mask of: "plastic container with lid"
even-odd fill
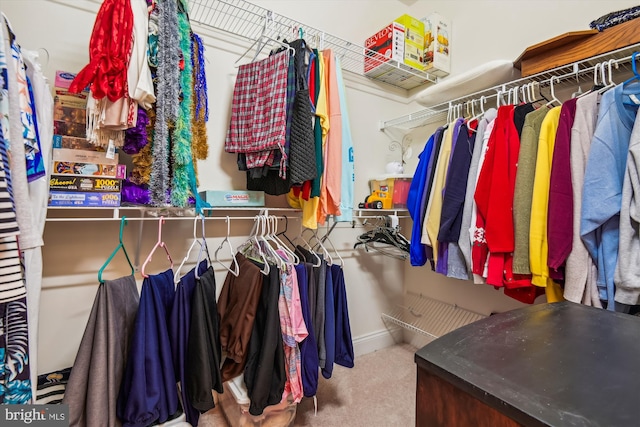
[[[256,416],[249,414],[249,408],[250,402],[244,382],[243,374],[223,384],[224,393],[219,395],[219,404],[224,415],[231,427],[288,427],[292,426],[296,415],[296,404],[289,399],[276,405],[268,406],[264,410],[262,415]]]

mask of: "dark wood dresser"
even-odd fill
[[[567,302],[528,307],[492,316],[456,330],[432,342],[415,353],[417,368],[416,425],[422,427],[497,427],[534,426],[627,427],[640,426],[640,317],[610,312]]]

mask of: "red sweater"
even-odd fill
[[[488,143],[486,156],[480,173],[474,196],[478,210],[478,215],[484,220],[485,236],[489,253],[489,258],[487,284],[496,286],[519,287],[530,286],[530,281],[528,277],[514,276],[511,267],[511,259],[515,244],[513,214],[513,201],[519,149],[519,136],[513,120],[514,112],[514,105],[499,107],[494,128]]]

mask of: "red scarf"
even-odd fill
[[[102,5],[97,15],[90,41],[90,62],[77,75],[68,89],[73,93],[81,93],[89,84],[94,98],[100,99],[106,96],[113,102],[123,97],[127,90],[127,70],[132,46],[133,28],[133,14],[129,0],[105,0]]]

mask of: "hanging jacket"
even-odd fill
[[[421,243],[420,236],[424,214],[423,201],[427,185],[427,177],[428,166],[433,150],[435,133],[429,139],[423,150],[419,156],[419,160],[410,187],[407,198],[407,208],[413,221],[410,248],[410,261],[412,266],[423,266],[426,262],[426,256],[425,245]]]

